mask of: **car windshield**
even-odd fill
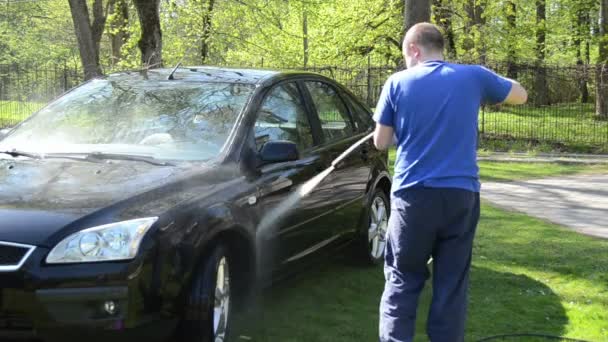
[[[161,159],[184,160],[206,160],[217,156],[221,151],[237,119],[254,89],[253,85],[233,83],[168,81],[146,80],[97,79],[89,82],[58,99],[19,126],[0,142],[0,151],[16,150],[42,154],[65,153],[91,153],[95,152],[146,156]]]

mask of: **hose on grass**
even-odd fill
[[[543,338],[549,340],[554,340],[570,342],[592,342],[589,341],[578,339],[564,337],[553,335],[534,333],[518,333],[514,334],[505,334],[492,336],[481,339],[475,342],[483,342],[495,340],[503,340],[508,338],[519,337],[534,337]]]

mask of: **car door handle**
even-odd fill
[[[361,153],[361,158],[365,161],[367,161],[369,157],[369,154],[370,150],[368,146],[367,145],[363,145],[361,148],[360,155]]]

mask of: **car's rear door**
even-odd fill
[[[371,168],[368,162],[368,155],[372,148],[372,141],[368,141],[344,159],[344,160],[325,183],[321,184],[319,191],[324,199],[323,206],[324,216],[320,225],[326,229],[331,230],[333,235],[343,235],[357,228],[365,205],[365,194],[371,173]],[[321,130],[321,143],[319,151],[325,166],[329,166],[333,160],[368,133],[367,128],[354,120],[337,87],[330,83],[320,80],[307,80],[303,83],[312,106],[314,115],[313,119],[317,122]]]

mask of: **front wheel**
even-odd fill
[[[359,253],[363,258],[366,263],[379,264],[383,262],[384,258],[384,253],[386,245],[386,236],[390,211],[390,203],[385,193],[380,189],[376,189],[368,205],[366,224],[363,228],[365,230],[360,234],[359,249]]]
[[[188,301],[188,307],[182,321],[180,332],[182,342],[224,342],[228,340],[231,314],[231,277],[230,260],[226,248],[219,244],[205,260],[199,274],[195,275]]]

